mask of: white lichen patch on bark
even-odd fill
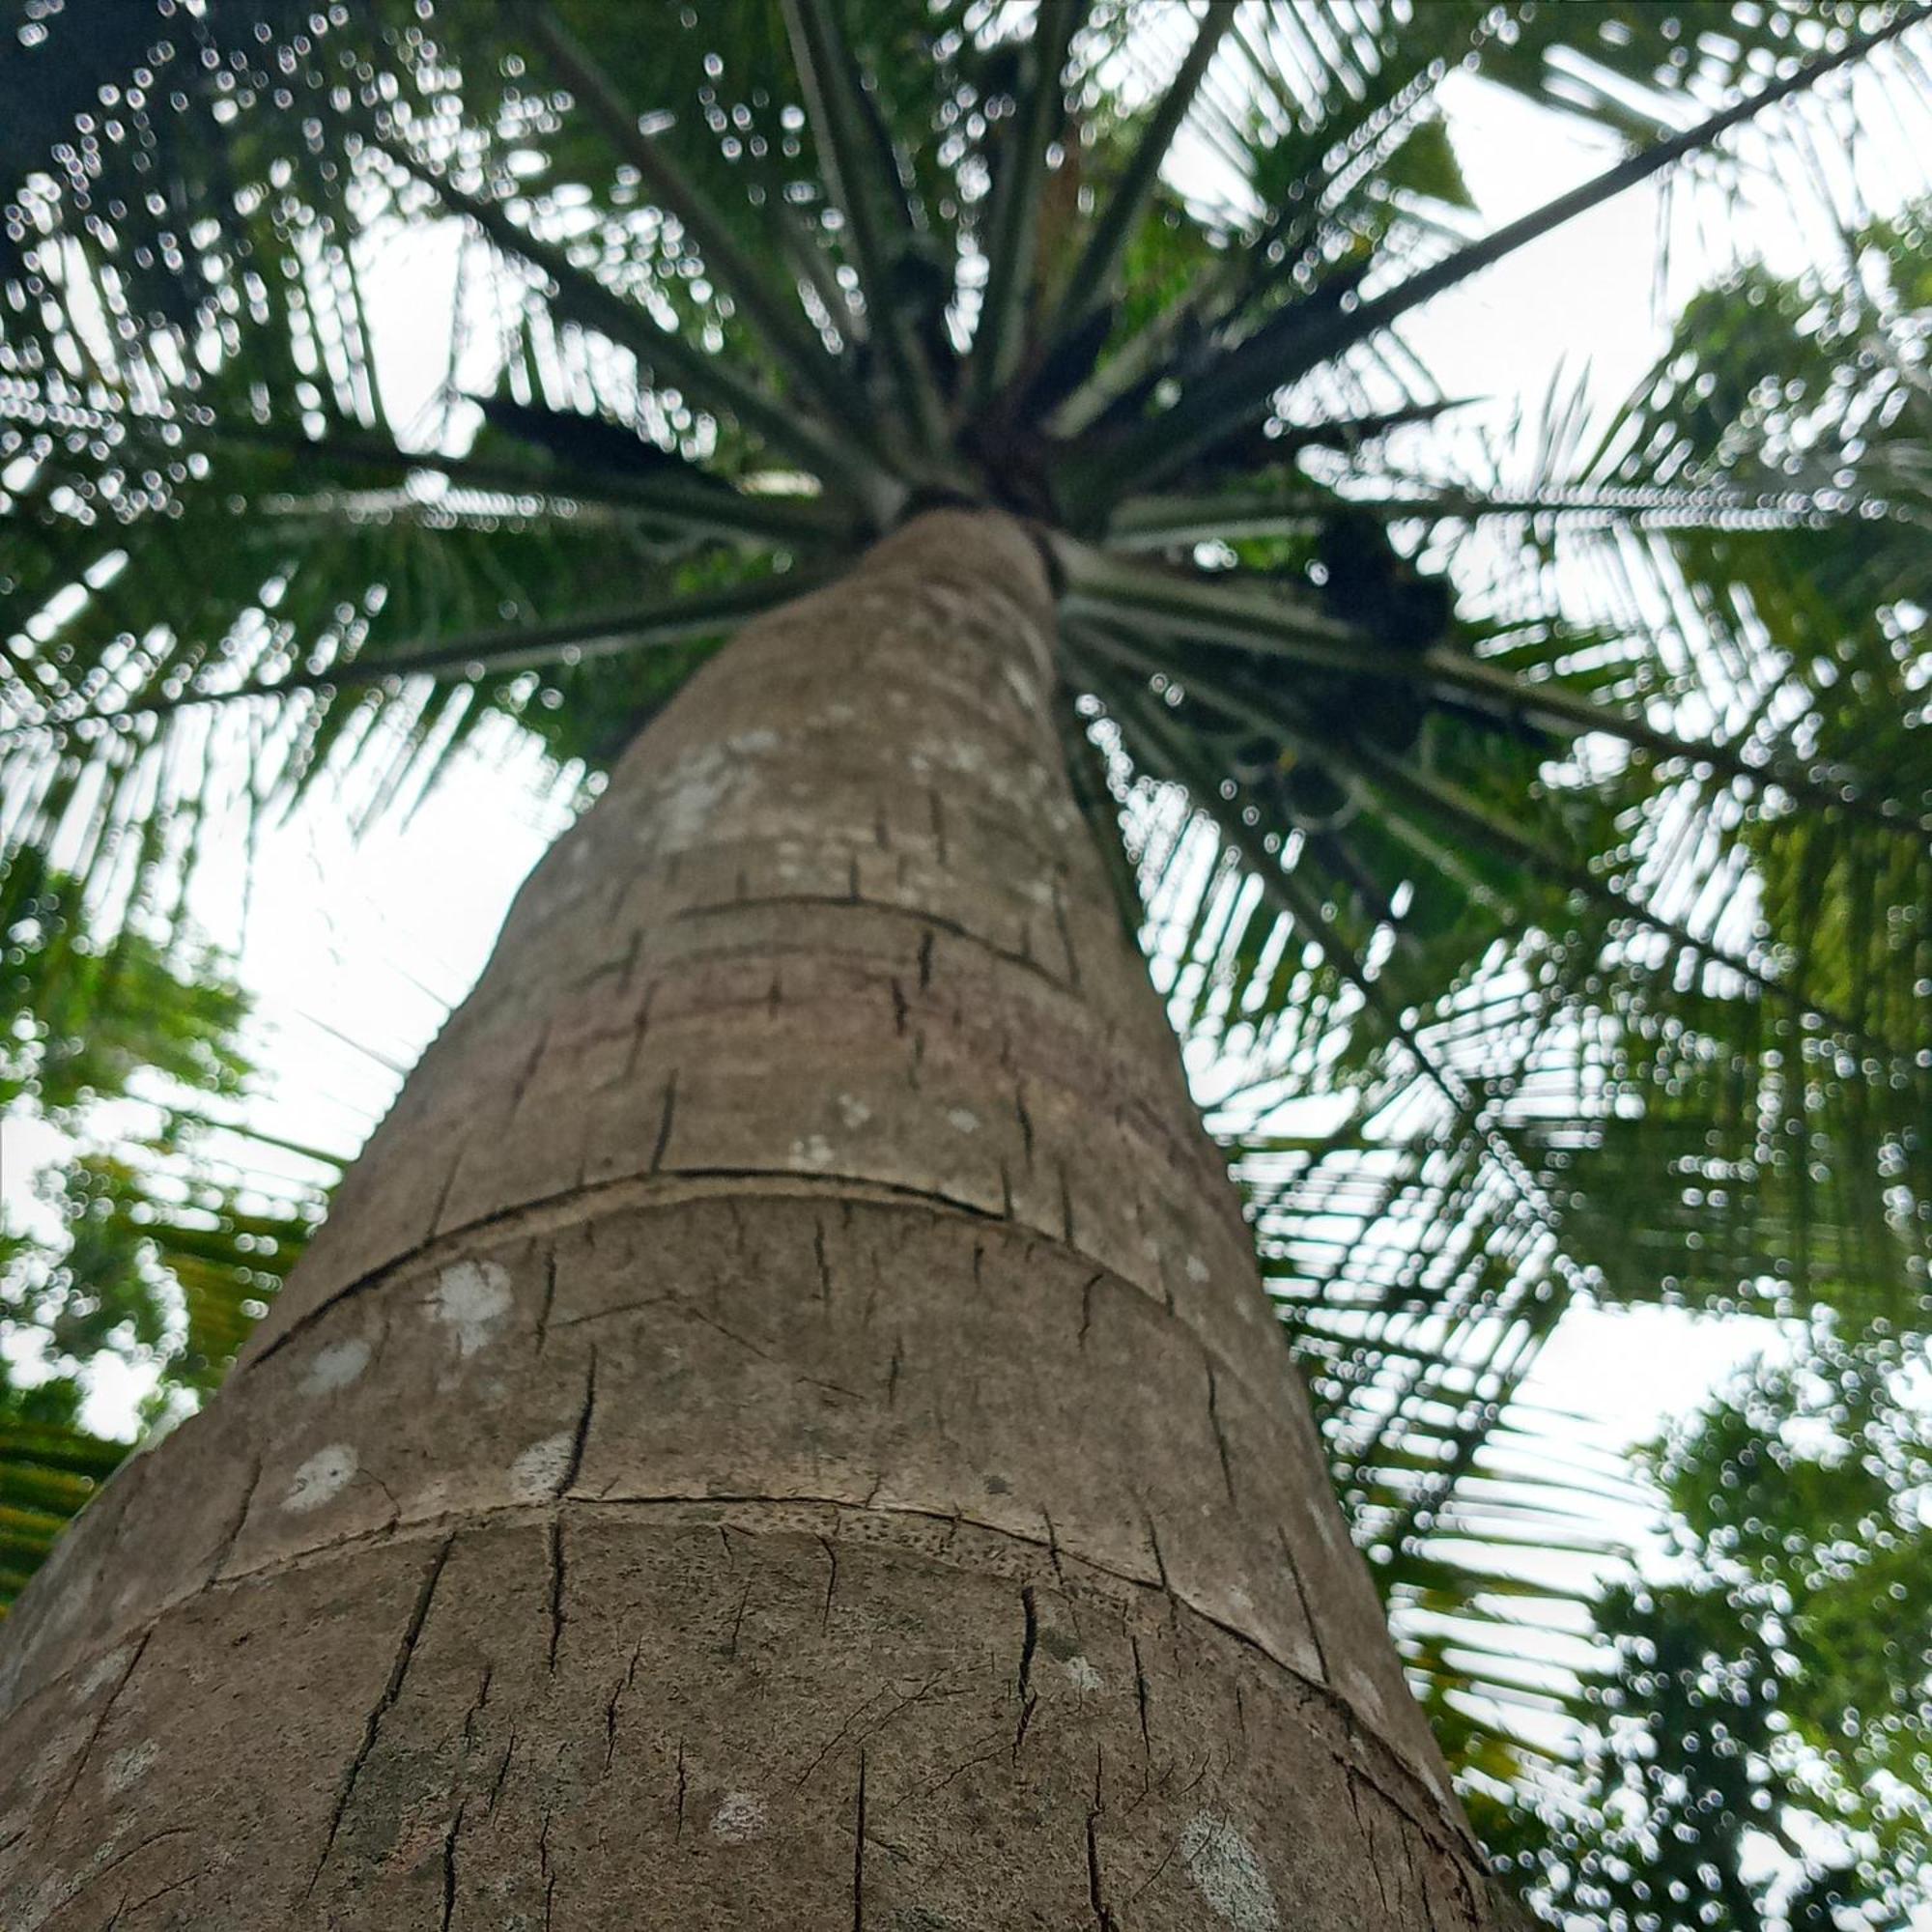
[[[1075,1687],[1082,1691],[1096,1691],[1103,1688],[1104,1681],[1100,1673],[1084,1655],[1076,1654],[1063,1661],[1062,1668]]]
[[[527,1447],[512,1463],[509,1473],[509,1487],[512,1497],[519,1502],[546,1501],[559,1492],[570,1467],[575,1441],[573,1433],[564,1432],[543,1439]]]
[[[1209,1279],[1210,1271],[1200,1256],[1191,1254],[1186,1258],[1185,1267],[1188,1279],[1198,1285],[1207,1283]]]
[[[152,1739],[117,1751],[108,1760],[102,1776],[109,1795],[121,1795],[146,1776],[159,1756],[159,1745]]]
[[[947,1115],[948,1122],[954,1129],[962,1134],[970,1135],[978,1130],[980,1123],[978,1117],[968,1109],[962,1108],[950,1109]]]
[[[763,1800],[755,1793],[733,1791],[725,1794],[711,1822],[710,1829],[714,1836],[725,1843],[744,1843],[760,1836],[766,1828],[767,1812]]]
[[[829,1167],[834,1159],[835,1151],[829,1140],[821,1133],[792,1141],[790,1151],[791,1164],[820,1170]]]
[[[703,838],[720,808],[742,786],[745,760],[766,754],[780,747],[779,734],[765,727],[743,730],[721,742],[703,745],[680,756],[660,780],[659,810],[649,827],[662,850],[678,850]]]
[[[127,1669],[132,1653],[131,1646],[122,1644],[98,1660],[87,1671],[76,1678],[73,1690],[76,1701],[86,1703],[109,1685],[118,1682]]]
[[[494,1261],[462,1260],[442,1268],[427,1304],[433,1318],[453,1331],[460,1355],[466,1358],[476,1353],[491,1341],[513,1306],[507,1270]]]
[[[1180,1849],[1193,1882],[1216,1916],[1238,1932],[1279,1932],[1281,1920],[1272,1889],[1256,1854],[1234,1825],[1226,1819],[1204,1811],[1192,1820],[1181,1834]]]
[[[872,1110],[865,1101],[849,1094],[841,1094],[837,1096],[837,1103],[841,1119],[848,1129],[855,1131],[863,1126],[870,1120]]]
[[[312,1397],[335,1392],[356,1381],[368,1366],[372,1352],[370,1344],[360,1337],[327,1344],[317,1352],[300,1385],[302,1393]]]
[[[352,1445],[341,1443],[327,1446],[310,1457],[298,1466],[281,1504],[282,1510],[302,1513],[321,1507],[341,1492],[355,1476],[358,1466],[357,1453]]]

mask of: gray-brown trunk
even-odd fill
[[[781,1929],[1459,1932],[1489,1923],[1478,1862],[1325,1485],[1317,1436],[1258,1283],[1249,1236],[1070,797],[1049,715],[1048,585],[1025,534],[996,515],[925,516],[839,584],[753,626],[655,723],[520,895],[495,957],[345,1182],[335,1213],[222,1394],[91,1507],[0,1637],[0,1922],[11,1932],[187,1927]]]

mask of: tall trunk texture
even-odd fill
[[[1050,587],[1026,533],[998,514],[941,511],[910,524],[846,580],[753,625],[640,737],[600,800],[522,889],[494,959],[345,1181],[337,1209],[218,1400],[108,1487],[0,1635],[0,1923],[9,1932],[252,1927],[1124,1932],[1468,1932],[1491,1923],[1480,1865],[1325,1484],[1318,1437],[1259,1285],[1250,1237],[1071,798],[1050,717]]]

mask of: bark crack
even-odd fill
[[[1032,1687],[1032,1674],[1038,1637],[1037,1599],[1034,1589],[1029,1585],[1021,1590],[1023,1620],[1022,1642],[1018,1669],[1018,1695],[1021,1709],[1012,1747],[1016,1759],[1022,1747],[1039,1699]]]
[[[116,1681],[90,1731],[52,1812],[49,1824],[56,1823],[91,1760],[95,1747],[109,1722],[118,1700],[134,1674],[153,1636],[156,1626],[151,1625],[136,1643],[133,1654]]]
[[[781,1359],[757,1343],[734,1329],[705,1310],[668,1297],[676,1313],[700,1322],[758,1358],[768,1362],[779,1363]],[[799,1374],[792,1378],[798,1383],[822,1389],[852,1401],[863,1400],[859,1392],[841,1384],[809,1375]]]
[[[1052,883],[1053,912],[1066,960],[1068,983],[1077,990],[1082,986],[1082,970],[1073,941],[1071,927],[1060,884],[1058,880]]]
[[[668,1290],[661,1293],[591,1310],[580,1315],[568,1316],[551,1325],[559,1329],[573,1328],[596,1321],[611,1320],[647,1311],[677,1299],[677,1290]]]
[[[544,1263],[544,1287],[535,1328],[534,1342],[535,1351],[540,1355],[546,1347],[556,1291],[556,1260],[554,1246],[546,1248]]]
[[[456,1843],[463,1825],[465,1807],[460,1804],[445,1835],[442,1850],[442,1884],[440,1932],[450,1932],[457,1895]]]
[[[463,1731],[463,1743],[466,1759],[473,1748],[475,1721],[488,1703],[494,1669],[492,1664],[486,1662],[481,1671],[477,1693],[465,1717]]]
[[[1373,1816],[1365,1819],[1361,1809],[1355,1775],[1351,1769],[1345,1767],[1345,1779],[1357,1828],[1362,1833],[1367,1852],[1367,1863],[1374,1876],[1384,1918],[1388,1918],[1389,1906],[1387,1892],[1378,1857]]]
[[[1208,1391],[1208,1413],[1230,1503],[1238,1505],[1236,1494],[1231,1452],[1218,1404],[1218,1383],[1212,1360],[1208,1359],[1206,1364]]]
[[[592,1422],[596,1399],[597,1350],[594,1343],[589,1348],[584,1392],[581,1411],[573,1434],[568,1459],[554,1492],[555,1498],[560,1499],[570,1493],[575,1487],[582,1469]]]
[[[207,1573],[211,1581],[218,1577],[234,1548],[245,1524],[251,1504],[262,1475],[263,1458],[258,1452],[251,1460],[249,1474],[234,1516],[224,1532],[221,1542]]]
[[[111,1873],[159,1843],[193,1834],[189,1827],[174,1827],[152,1834],[109,1859],[97,1869],[57,1888],[57,1901],[60,1906],[71,1905],[91,1891]],[[177,1889],[205,1874],[198,1870],[185,1878],[162,1887],[154,1896]],[[125,1895],[116,1909],[115,1918],[120,1917],[128,1908]],[[147,1900],[136,1903],[136,1909]]]
[[[1174,1594],[1157,1531],[1151,1516],[1144,1511],[1144,1520],[1151,1548],[1159,1579],[1159,1587],[1172,1603]]]
[[[677,1096],[677,1073],[674,1068],[668,1077],[665,1088],[662,1116],[648,1169],[653,1176],[661,1172],[671,1134]]]
[[[440,1542],[426,1570],[395,1654],[381,1696],[366,1718],[358,1748],[339,1787],[323,1848],[310,1876],[303,1898],[311,1897],[332,1851],[364,1766],[376,1745],[383,1722],[399,1698],[429,1614],[434,1594],[456,1539],[453,1534]]]
[[[1129,1637],[1134,1665],[1139,1726],[1143,1747],[1144,1768],[1144,1785],[1151,1776],[1151,1754],[1149,1698],[1149,1690],[1141,1649],[1137,1637]]]
[[[980,1741],[981,1747],[941,1776],[903,1794],[888,1806],[888,1813],[895,1812],[909,1804],[917,1804],[944,1789],[969,1771],[999,1758],[1009,1748],[1006,1732],[1002,1731]]]
[[[1290,1579],[1316,1655],[1317,1665],[1324,1684],[1332,1681],[1319,1625],[1302,1580],[1293,1549],[1285,1528],[1277,1522],[1276,1530]]]
[[[513,1119],[519,1108],[548,1043],[553,1022],[546,1016],[539,1030],[535,1043],[514,1076],[509,1096],[508,1117]]]
[[[804,1789],[819,1768],[854,1731],[879,1699],[891,1693],[885,1690],[873,1691],[848,1714],[835,1732],[794,1780],[795,1788]],[[935,1673],[909,1692],[899,1696],[860,1737],[861,1747],[867,1740],[878,1735],[905,1711],[927,1701],[940,1684],[943,1673]],[[941,1698],[961,1694],[957,1690],[946,1689],[936,1692]]]
[[[1101,1748],[1096,1747],[1094,1785],[1092,1804],[1086,1818],[1086,1840],[1089,1881],[1089,1896],[1096,1932],[1116,1932],[1117,1923],[1112,1909],[1105,1899],[1098,1837],[1098,1825],[1104,1809],[1102,1796],[1103,1759]]]
[[[651,1009],[656,996],[658,982],[654,981],[647,987],[632,1030],[632,1034],[622,1073],[614,1084],[628,1087],[633,1083],[650,1027]],[[627,970],[626,979],[627,987],[630,976]]]
[[[618,986],[620,995],[629,996],[637,964],[641,953],[644,934],[641,926],[633,927],[618,968]],[[622,881],[613,896],[616,907],[620,905],[629,889],[629,880]]]
[[[548,1527],[547,1543],[550,1576],[549,1600],[549,1633],[547,1666],[550,1675],[554,1676],[558,1650],[565,1623],[566,1557],[563,1527],[560,1517],[553,1517]]]
[[[519,1739],[514,1722],[510,1730],[509,1739],[494,1778],[486,1805],[486,1817],[493,1816],[503,1788]]]
[[[549,1843],[553,1813],[548,1805],[544,1810],[539,1838],[540,1872],[544,1883],[544,1902],[543,1924],[546,1932],[550,1932],[553,1923],[554,1904],[556,1886],[556,1874],[550,1860]]]
[[[874,1691],[849,1713],[832,1736],[794,1780],[795,1787],[802,1789],[810,1779],[819,1767],[850,1734],[855,1726],[885,1691]]]
[[[813,1251],[819,1285],[819,1297],[821,1304],[829,1306],[832,1296],[832,1275],[828,1260],[825,1227],[822,1220],[814,1218]]]
[[[169,1882],[136,1898],[124,1894],[113,1915],[103,1928],[103,1932],[112,1932],[125,1916],[141,1913],[163,1897],[184,1889],[206,1875],[205,1869],[199,1868],[185,1876]]]
[[[1057,1579],[1065,1586],[1066,1579],[1062,1558],[1062,1552],[1055,1525],[1050,1513],[1042,1506],[1041,1513],[1047,1533],[1047,1547],[1050,1562]]]
[[[441,1232],[444,1212],[470,1139],[467,1135],[459,1143],[455,1153],[441,1179],[427,1225],[427,1231],[432,1237]]]
[[[624,1677],[613,1689],[606,1706],[606,1747],[603,1766],[604,1773],[608,1774],[613,1760],[616,1744],[619,1706],[634,1683],[641,1656],[642,1642],[641,1637],[635,1648]]]
[[[1401,1837],[1406,1862],[1416,1895],[1421,1902],[1429,1932],[1440,1932],[1424,1872],[1417,1863],[1414,1832],[1402,1832]]]
[[[828,1562],[828,1577],[821,1617],[821,1632],[828,1631],[838,1576],[838,1560],[836,1547],[830,1539],[822,1535],[818,1538]]]
[[[859,1764],[854,1840],[853,1891],[853,1932],[864,1932],[864,1898],[867,1816],[867,1757],[863,1747],[859,1753]]]

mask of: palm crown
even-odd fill
[[[54,11],[14,52],[0,273],[0,591],[6,635],[8,924],[52,857],[106,909],[178,891],[205,829],[298,802],[326,775],[363,811],[408,799],[492,716],[538,732],[569,778],[594,775],[737,622],[833,572],[922,503],[986,500],[1026,518],[1053,559],[1068,757],[1183,1027],[1218,1050],[1214,1114],[1250,1189],[1269,1279],[1312,1376],[1360,1533],[1394,1593],[1412,1662],[1473,1767],[1513,1768],[1512,1705],[1458,1703],[1471,1687],[1549,1709],[1563,1684],[1513,1685],[1518,1545],[1588,1547],[1512,1392],[1577,1296],[1835,1315],[1843,1330],[1923,1331],[1932,1094],[1932,738],[1924,713],[1925,288],[1916,213],[1844,226],[1842,270],[1793,282],[1748,267],[1688,309],[1669,354],[1606,428],[1557,395],[1513,443],[1473,440],[1400,336],[1403,318],[1601,199],[1674,166],[1734,180],[1742,124],[1788,159],[1833,147],[1847,89],[1874,90],[1924,138],[1922,7],[1453,5],[800,0],[644,8],[163,3]],[[1540,213],[1480,233],[1444,128],[1444,80],[1463,70],[1615,134],[1624,156]],[[396,421],[380,391],[364,288],[384,249],[437,220],[465,234],[437,406]]]

